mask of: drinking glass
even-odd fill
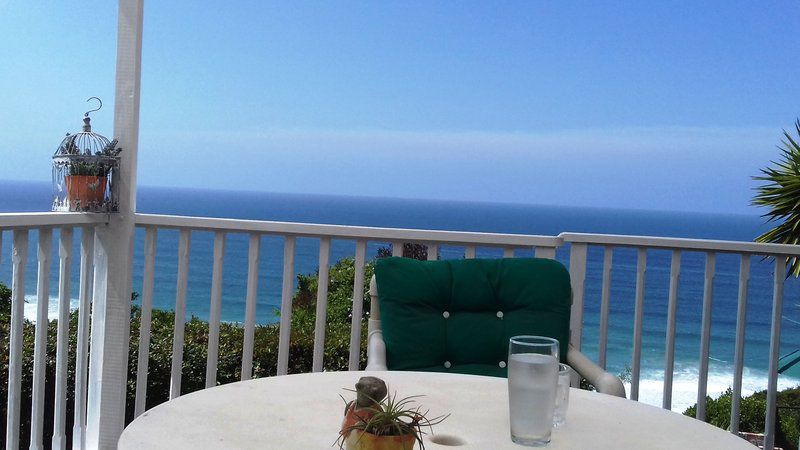
[[[569,400],[570,382],[572,371],[571,367],[565,364],[559,364],[558,379],[558,384],[555,401],[555,405],[553,423],[554,427],[558,428],[564,424],[566,420],[566,416]]]
[[[553,423],[553,417],[558,376],[558,366],[559,342],[552,338],[536,336],[518,336],[510,338],[509,349],[508,372],[510,427],[512,442],[528,446],[545,446],[550,442]]]

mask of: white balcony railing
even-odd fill
[[[140,339],[135,383],[136,393],[133,417],[146,410],[151,317],[153,306],[159,232],[177,234],[175,317],[169,398],[175,398],[181,394],[185,319],[187,311],[192,235],[213,235],[208,341],[205,386],[217,385],[225,249],[228,235],[246,236],[247,248],[243,352],[241,356],[241,380],[250,379],[252,372],[262,237],[277,237],[282,243],[282,262],[273,261],[280,269],[280,324],[276,375],[287,374],[298,239],[313,239],[319,271],[312,371],[322,371],[330,261],[334,244],[342,241],[354,244],[355,270],[349,360],[349,370],[359,369],[364,273],[369,246],[390,242],[397,254],[406,242],[427,245],[429,260],[439,257],[513,256],[526,255],[567,260],[573,283],[572,345],[589,345],[584,311],[588,307],[600,309],[596,345],[598,362],[605,367],[609,357],[609,328],[617,326],[610,307],[619,302],[612,288],[615,248],[636,251],[630,397],[638,400],[644,342],[646,316],[663,312],[645,308],[647,269],[670,270],[664,354],[663,408],[671,409],[677,321],[682,306],[678,303],[683,254],[695,255],[687,260],[693,271],[699,270],[697,255],[702,255],[702,279],[685,278],[702,290],[702,321],[696,331],[700,337],[697,394],[697,417],[704,420],[712,325],[711,317],[717,254],[731,254],[739,259],[737,310],[735,314],[735,344],[731,432],[738,433],[748,298],[752,256],[774,258],[767,390],[766,443],[774,441],[777,382],[777,364],[781,342],[781,321],[786,258],[800,255],[799,246],[687,239],[562,233],[558,236],[546,236],[379,228],[138,214],[134,217],[140,237],[136,251],[142,251]],[[37,231],[37,304],[30,433],[32,448],[42,448],[45,430],[44,392],[48,310],[52,235],[59,233],[58,317],[57,358],[52,446],[62,448],[66,433],[66,398],[69,302],[71,297],[70,272],[74,251],[73,229],[80,233],[79,305],[75,371],[74,448],[81,448],[86,425],[87,371],[89,338],[88,327],[92,284],[104,281],[92,279],[93,227],[105,225],[105,215],[41,214],[0,214],[0,249],[3,237],[11,237],[12,309],[9,362],[6,439],[7,448],[16,448],[19,442],[22,368],[22,331],[29,233]],[[601,277],[599,299],[586,293],[586,275]],[[648,253],[656,263],[647,264]],[[121,397],[118,408],[126,408]],[[0,268],[6,263],[0,254]],[[668,260],[659,252],[668,252]]]
[[[47,327],[40,325],[48,322],[49,294],[53,233],[57,232],[59,237],[58,254],[58,323],[56,354],[53,448],[65,447],[69,334],[69,319],[71,292],[70,273],[74,250],[73,241],[74,229],[80,233],[79,315],[75,353],[75,393],[73,427],[73,448],[80,448],[86,425],[86,413],[90,304],[92,284],[94,226],[104,220],[105,215],[77,214],[30,213],[26,214],[0,214],[0,250],[2,246],[3,231],[9,230],[13,241],[11,254],[12,276],[12,301],[8,363],[8,392],[7,403],[5,438],[7,449],[17,448],[19,439],[23,359],[23,327],[29,236],[32,231],[37,232],[37,280],[36,295],[37,301],[30,434],[32,448],[43,448],[45,384],[45,368],[47,352]]]

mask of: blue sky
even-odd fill
[[[755,184],[750,178],[777,156],[781,134],[799,115],[800,41],[792,31],[800,20],[800,4],[793,2],[444,2],[232,2],[223,8],[178,1],[145,3],[139,166],[141,185],[511,202],[581,206],[723,212],[757,214],[748,204]],[[0,1],[0,156],[0,179],[49,180],[49,158],[65,132],[77,132],[89,95],[104,98],[105,107],[93,117],[94,130],[112,136],[116,18],[115,2],[42,4],[13,0]]]

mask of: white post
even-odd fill
[[[582,335],[585,281],[587,257],[587,244],[583,243],[572,243],[570,252],[569,269],[571,281],[572,295],[572,300],[570,322],[570,344],[576,349],[580,351]]]
[[[122,149],[119,175],[113,181],[119,200],[119,213],[109,215],[108,224],[96,226],[95,245],[94,305],[92,310],[91,341],[87,411],[86,447],[114,449],[124,426],[130,322],[131,280],[131,265],[134,231],[140,90],[143,0],[119,0],[114,128],[114,134]]]
[[[45,378],[47,346],[49,298],[49,285],[52,248],[52,229],[46,228],[39,229],[37,258],[38,262],[37,297],[37,316],[35,332],[32,402],[31,410],[30,445],[31,450],[43,449],[44,396],[45,392]]]
[[[73,440],[73,449],[86,449],[86,417],[88,380],[89,323],[93,282],[94,227],[83,227],[81,234],[80,287],[76,355],[74,402]]]
[[[774,270],[773,303],[771,326],[767,398],[767,406],[765,420],[765,427],[763,448],[768,449],[774,448],[777,414],[776,406],[777,400],[777,386],[778,370],[783,302],[787,260],[787,256],[776,256]]]
[[[12,267],[12,296],[11,329],[9,339],[9,357],[7,411],[6,434],[6,450],[14,450],[19,448],[19,439],[20,423],[23,352],[23,340],[25,281],[25,273],[28,257],[28,242],[29,232],[26,228],[22,230],[14,230],[13,234]]]
[[[59,252],[59,283],[58,306],[56,371],[54,427],[53,425],[52,449],[66,450],[66,441],[65,437],[66,425],[67,384],[68,374],[69,333],[70,311],[70,278],[72,254],[73,232],[72,228],[62,227],[60,231]]]

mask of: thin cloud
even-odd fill
[[[779,131],[766,127],[726,128],[655,127],[637,128],[568,130],[542,133],[485,132],[414,132],[383,130],[267,130],[188,133],[177,131],[141,136],[139,173],[142,184],[286,192],[508,202],[643,209],[753,213],[749,204],[754,184],[750,178],[776,156]],[[176,167],[183,169],[177,177],[173,171]]]
[[[760,149],[772,151],[780,135],[780,130],[770,127],[637,127],[639,128],[585,129],[532,133],[528,132],[444,131],[431,132],[380,130],[271,129],[250,131],[246,130],[191,132],[163,132],[148,137],[169,141],[207,144],[199,147],[194,147],[193,151],[210,152],[218,145],[233,146],[242,151],[265,150],[289,150],[294,154],[329,154],[333,151],[348,153],[373,152],[390,154],[400,152],[406,156],[422,155],[431,156],[431,152],[457,152],[465,157],[490,153],[496,157],[506,154],[531,154],[557,152],[573,154],[616,155],[646,154],[667,149],[676,153],[693,153],[699,148],[720,153],[756,152]]]

